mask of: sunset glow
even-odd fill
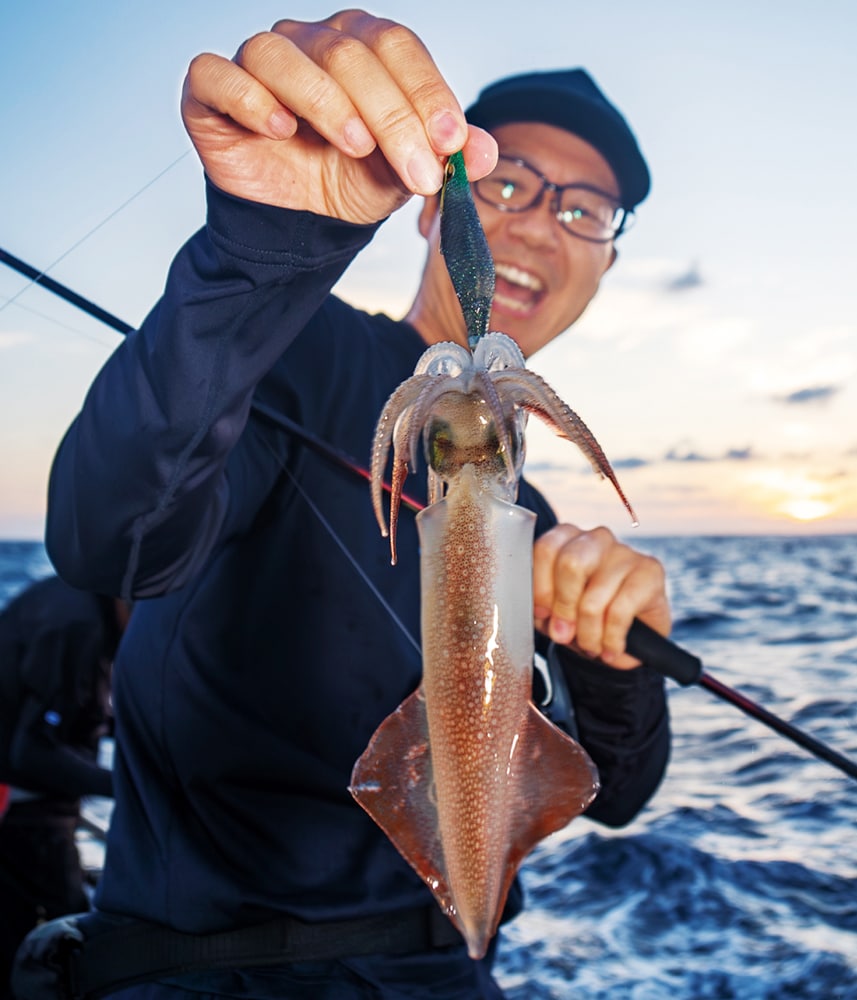
[[[839,4],[821,16],[798,5],[787,14],[772,2],[741,7],[739,32],[728,4],[704,9],[657,0],[566,8],[534,0],[525,18],[494,16],[445,0],[430,4],[401,0],[388,13],[419,33],[464,105],[490,80],[517,71],[583,64],[629,119],[652,170],[652,194],[637,210],[635,224],[617,243],[618,258],[580,321],[529,361],[596,434],[640,518],[640,530],[631,529],[626,513],[573,447],[531,422],[528,434],[529,474],[567,521],[607,525],[623,535],[857,532],[857,317],[851,276],[857,271],[857,199],[840,198],[831,217],[831,192],[849,191],[857,155],[857,130],[839,126],[853,117],[856,6]],[[128,323],[138,325],[158,299],[175,251],[205,220],[204,177],[180,118],[178,94],[191,56],[204,50],[231,56],[239,40],[284,16],[278,0],[153,2],[135,11],[133,47],[127,44],[127,13],[121,5],[101,5],[96,32],[72,5],[53,4],[49,33],[38,5],[7,4],[2,14],[2,36],[16,39],[4,52],[0,76],[15,99],[0,102],[0,131],[16,140],[0,163],[1,246]],[[48,475],[55,448],[120,335],[0,265],[0,538],[39,538],[43,530]],[[408,312],[427,252],[418,230],[419,201],[415,199],[384,224],[333,291],[358,307],[399,317]],[[800,190],[799,221],[789,208]],[[704,25],[706,59],[697,54]],[[48,137],[43,109],[53,109]]]
[[[754,500],[775,515],[783,515],[801,522],[816,521],[826,518],[839,511],[845,512],[848,506],[848,496],[849,484],[853,490],[853,480],[826,481],[816,474],[809,472],[774,468],[756,471],[750,478],[755,487],[753,493]],[[852,506],[857,493],[852,493]]]
[[[783,512],[800,521],[809,521],[821,519],[831,514],[834,508],[831,504],[821,500],[803,499],[798,499],[790,501],[786,501],[781,508]]]

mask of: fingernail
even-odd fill
[[[561,619],[552,618],[550,625],[550,636],[553,641],[562,644],[566,644],[572,640],[574,635],[574,624]]]
[[[407,172],[414,190],[417,194],[428,195],[436,193],[440,188],[443,178],[443,170],[438,160],[429,152],[420,152],[412,157],[407,165]]]
[[[274,111],[270,116],[268,120],[268,124],[272,135],[277,138],[289,138],[296,132],[296,120],[293,115],[281,108]]]
[[[343,138],[348,151],[357,156],[369,155],[375,145],[375,141],[362,119],[355,116],[346,121],[343,127]]]
[[[449,152],[456,152],[463,144],[466,138],[466,132],[453,114],[447,111],[437,112],[429,121],[427,129],[433,144],[438,151]]]

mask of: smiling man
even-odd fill
[[[108,360],[58,451],[51,482],[47,547],[60,573],[77,586],[140,599],[116,666],[116,803],[96,908],[112,921],[111,961],[133,958],[139,920],[156,924],[169,955],[218,931],[217,968],[205,968],[203,946],[170,975],[123,992],[124,997],[246,996],[303,998],[426,997],[471,1000],[501,997],[488,957],[474,962],[426,887],[347,791],[352,768],[381,721],[418,687],[421,680],[419,550],[414,518],[399,519],[397,567],[377,530],[365,481],[305,445],[294,424],[347,455],[368,457],[376,421],[390,394],[409,377],[429,342],[466,339],[462,314],[437,247],[437,198],[446,157],[462,149],[499,276],[492,326],[513,336],[529,356],[580,316],[612,261],[625,217],[648,191],[648,173],[630,129],[584,73],[573,71],[513,78],[485,90],[466,117],[419,39],[402,26],[355,10],[313,23],[284,21],[244,42],[233,61],[207,53],[192,61],[181,108],[207,177],[208,222],[176,255],[161,302]],[[670,623],[663,568],[604,530],[559,523],[545,500],[524,480],[518,502],[537,513],[533,617],[540,647],[567,680],[576,734],[598,768],[602,789],[586,815],[614,827],[631,821],[654,791],[667,763],[669,732],[662,680],[625,652],[626,633],[635,616],[666,634]],[[330,295],[330,289],[383,220],[415,194],[428,198],[419,223],[430,250],[420,291],[406,321],[364,313]],[[127,944],[115,940],[115,921],[131,927]],[[408,491],[425,500],[424,469]],[[522,905],[515,888],[505,918]]]
[[[628,125],[583,69],[573,69],[511,76],[486,88],[466,113],[468,121],[490,131],[500,147],[497,168],[474,184],[476,202],[495,264],[497,278],[491,327],[513,336],[527,358],[578,320],[598,289],[600,279],[616,259],[615,239],[621,234],[637,205],[648,195],[649,171]],[[438,199],[428,199],[420,217],[420,230],[431,246],[423,282],[408,317],[428,343],[450,338],[450,330],[462,330],[461,317],[439,247]]]

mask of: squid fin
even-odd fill
[[[384,832],[399,852],[431,889],[443,911],[448,915],[453,902],[447,884],[435,802],[424,693],[421,685],[376,730],[366,749],[354,765],[348,791]]]
[[[583,748],[550,722],[530,702],[510,773],[509,815],[506,842],[500,856],[502,888],[495,911],[480,928],[466,928],[458,917],[453,887],[449,885],[437,816],[424,696],[420,687],[382,723],[353,769],[349,790],[357,802],[364,808],[433,893],[443,912],[450,918],[466,940],[471,958],[483,957],[499,923],[510,887],[524,857],[547,835],[562,828],[587,808],[599,789],[597,771]]]

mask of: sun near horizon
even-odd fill
[[[751,497],[757,505],[775,517],[785,517],[794,522],[815,524],[857,513],[857,489],[850,476],[825,474],[807,467],[793,468],[775,466],[757,470],[749,477],[752,484]]]

